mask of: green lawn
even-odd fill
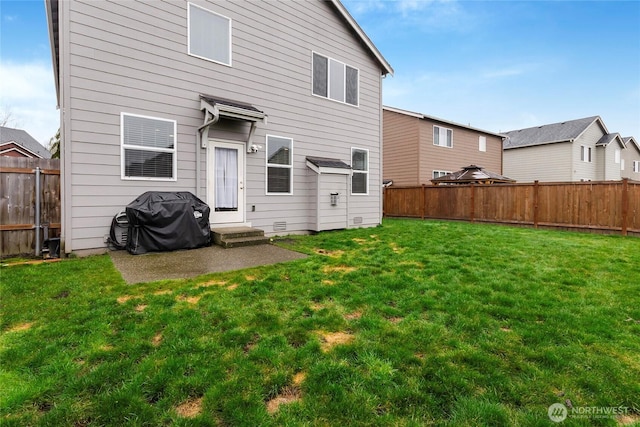
[[[381,227],[290,237],[278,244],[311,254],[310,258],[284,264],[181,280],[126,285],[107,256],[65,260],[58,263],[1,268],[0,375],[0,424],[9,426],[168,425],[343,425],[545,426],[554,425],[621,425],[640,421],[640,239],[437,221],[386,220]],[[549,405],[568,401],[585,417],[572,415],[561,424],[552,423],[546,413]],[[584,416],[585,407],[628,408],[616,417]]]

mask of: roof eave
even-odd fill
[[[339,0],[331,0],[331,3],[342,17],[346,21],[375,58],[380,65],[384,75],[388,74],[393,75],[394,71],[391,66],[376,47],[370,39],[344,6]]]
[[[481,133],[498,137],[503,139],[507,137],[507,135],[497,133],[469,126],[448,120],[443,119],[436,117],[427,115],[420,113],[388,106],[383,105],[383,110],[385,110],[413,117],[420,119],[428,119],[434,121],[440,122],[446,124],[459,127]]]
[[[548,141],[537,143],[533,143],[524,145],[520,145],[507,147],[503,147],[504,150],[511,149],[523,148],[532,147],[551,144],[568,142],[573,143],[575,139],[571,138],[573,139],[567,139],[552,141]]]
[[[59,75],[59,51],[56,47],[56,40],[59,40],[58,27],[54,28],[54,7],[56,10],[56,16],[58,13],[58,0],[44,0],[46,13],[52,59],[52,63],[54,78],[54,82],[56,90],[57,108],[60,108],[60,98]]]

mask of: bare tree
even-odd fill
[[[14,115],[13,111],[11,107],[4,105],[0,112],[0,126],[5,127],[14,127],[14,128],[18,126],[18,122]]]

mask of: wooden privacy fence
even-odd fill
[[[389,187],[384,189],[384,215],[390,217],[407,217],[460,220],[509,224],[550,228],[556,228],[640,236],[640,182],[625,179],[621,181],[554,183],[516,183],[512,184],[403,187]]]
[[[58,159],[44,159],[9,157],[0,157],[0,253],[2,257],[35,253],[36,231],[36,168],[40,167],[40,223],[49,227],[49,237],[59,236],[61,217],[60,188],[60,164]],[[43,232],[40,228],[40,241],[42,242]]]

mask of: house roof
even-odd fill
[[[0,144],[14,143],[20,146],[42,158],[51,158],[51,153],[36,140],[24,130],[5,127],[0,127]]]
[[[427,115],[420,113],[401,109],[389,106],[383,106],[383,110],[397,113],[402,114],[420,119],[425,119],[440,122],[446,124],[463,128],[486,134],[496,136],[501,138],[505,138],[504,134],[497,133],[477,128],[447,120],[432,116]]]
[[[485,171],[481,166],[473,165],[465,166],[459,171],[448,174],[431,180],[433,184],[448,183],[457,183],[461,184],[478,182],[483,183],[501,183],[516,182],[512,179],[489,171]]]
[[[628,148],[631,146],[635,146],[636,150],[640,153],[640,143],[633,137],[624,137],[623,140],[624,143],[626,148]]]
[[[595,122],[599,124],[607,135],[608,132],[602,120],[598,115],[585,118],[534,127],[504,132],[507,137],[503,143],[503,149],[509,149],[540,145],[563,142],[571,142],[580,136],[589,127]]]
[[[334,168],[351,169],[351,166],[342,161],[338,159],[326,158],[322,157],[318,157],[306,156],[306,160],[318,167],[329,168]]]
[[[598,142],[597,141],[596,146],[606,146],[612,142],[617,140],[619,145],[623,148],[625,148],[625,145],[623,140],[619,133],[610,133],[602,136]]]
[[[340,1],[341,0],[331,0],[328,2],[353,32],[359,41],[376,61],[379,65],[382,71],[382,75],[393,74],[394,70],[389,63]],[[58,100],[58,105],[60,104],[59,71],[59,27],[58,23],[59,7],[59,0],[45,0],[45,7],[47,16],[54,73],[54,78]]]

